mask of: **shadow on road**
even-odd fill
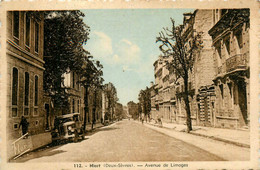
[[[52,142],[52,143],[48,145],[33,151],[26,154],[22,156],[16,160],[10,160],[10,162],[24,162],[28,161],[32,159],[49,156],[51,156],[62,153],[66,152],[67,151],[60,150],[58,149],[64,145],[71,143],[74,143],[65,140],[61,140],[63,141],[58,141]],[[77,142],[75,143],[80,143],[84,141],[89,139],[88,136],[91,136],[99,132],[105,131],[109,131],[118,129],[119,128],[106,126],[104,127],[96,128],[87,132],[84,140],[80,140]]]
[[[93,130],[91,130],[86,133],[86,137],[91,136],[94,134],[99,133],[97,132],[108,131],[119,129],[115,127],[108,127],[104,126],[106,127],[97,128]]]

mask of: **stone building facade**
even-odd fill
[[[63,75],[64,79],[64,84],[63,86],[67,88],[67,92],[69,95],[69,113],[80,113],[80,119],[83,120],[85,113],[85,105],[84,101],[85,97],[86,89],[78,83],[80,81],[79,77],[76,72],[72,71]],[[88,91],[88,112],[86,115],[86,120],[88,124],[92,124],[92,120],[94,119],[96,123],[100,123],[102,118],[102,89],[94,88],[90,87]],[[52,114],[55,115],[55,114],[56,113]]]
[[[17,138],[21,136],[19,129],[19,123],[21,119],[21,115],[25,117],[29,123],[29,128],[28,130],[31,135],[39,134],[45,131],[45,118],[42,95],[43,97],[43,73],[44,69],[43,52],[43,40],[44,32],[43,34],[44,19],[43,13],[16,11],[8,11],[7,14],[7,61],[7,99],[7,120],[8,138]]]
[[[209,126],[227,128],[248,128],[250,120],[249,106],[249,30],[249,9],[243,9],[229,10],[223,9],[216,9],[214,10],[196,10],[192,13],[185,13],[182,28],[182,36],[187,39],[185,41],[188,49],[191,36],[201,32],[203,43],[203,48],[198,52],[194,53],[195,57],[193,68],[189,73],[188,85],[192,124],[194,125]],[[182,79],[175,80],[175,76],[171,70],[167,70],[165,66],[166,61],[170,61],[172,59],[159,56],[158,60],[155,61],[154,66],[155,82],[151,96],[151,101],[152,109],[151,113],[153,118],[159,117],[166,122],[186,123],[186,113],[184,99],[183,101],[184,84]]]
[[[217,9],[213,10],[214,18],[213,16],[214,25],[209,31],[213,41],[214,53],[214,57],[213,57],[215,69],[214,81],[216,90],[216,98],[215,111],[216,109],[215,124],[216,127],[233,128],[239,128],[243,127],[248,128],[250,120],[249,103],[249,83],[250,85],[249,77],[249,31],[250,27],[249,22],[249,9]]]
[[[193,28],[197,33],[201,32],[202,34],[203,47],[198,54],[196,54],[194,66],[193,77],[193,83],[195,91],[195,95],[194,100],[196,100],[194,107],[196,115],[196,124],[206,126],[214,126],[214,109],[215,91],[213,83],[213,79],[215,74],[214,65],[214,61],[212,60],[213,52],[212,44],[212,40],[209,34],[208,35],[208,30],[212,27],[213,23],[213,17],[212,10],[196,10],[194,13],[195,17],[194,18],[194,24]]]
[[[165,71],[166,69],[165,64],[166,64],[165,60],[161,54],[158,59],[153,63],[154,67],[155,85],[154,83],[153,88],[151,91],[151,112],[151,118],[155,119],[159,118],[163,118],[164,112],[164,107],[163,103],[164,103],[163,99],[164,87],[165,79],[162,79],[167,75]]]
[[[209,120],[204,116],[210,114],[208,110],[204,111],[204,106],[208,105],[209,102],[204,101],[207,96],[200,88],[211,87],[213,83],[214,73],[213,65],[214,63],[212,60],[213,50],[211,46],[212,42],[210,37],[207,31],[212,27],[212,15],[213,15],[211,10],[195,10],[194,13],[185,13],[184,16],[182,28],[182,36],[187,40],[185,40],[187,48],[189,48],[189,45],[192,38],[196,33],[202,32],[203,45],[204,45],[200,53],[195,54],[195,60],[194,64],[193,69],[189,74],[189,95],[191,112],[192,124],[205,124],[205,120]],[[157,114],[162,117],[163,120],[167,122],[173,122],[186,123],[186,115],[185,104],[183,99],[184,87],[184,83],[181,78],[176,81],[176,77],[172,71],[166,68],[166,62],[171,61],[171,57],[167,58],[167,59],[160,56],[158,60],[154,63],[155,69],[155,86],[158,92],[151,100],[157,99],[159,100],[155,100],[155,107],[157,103],[159,105]]]
[[[7,97],[6,95],[7,103],[7,111],[6,115],[7,127],[7,157],[8,159],[26,151],[38,148],[51,142],[51,136],[49,132],[46,132],[46,117],[44,105],[43,79],[44,65],[43,56],[44,16],[42,12],[24,11],[8,11],[6,14],[7,18],[6,27],[6,39],[7,47],[6,51],[7,67]],[[28,127],[28,132],[29,136],[25,139],[20,137],[23,135],[19,126],[22,116],[24,116],[29,124]]]
[[[89,109],[89,113],[87,113],[87,121],[90,125],[91,124],[93,119],[94,119],[95,123],[102,123],[103,119],[102,110],[102,89],[98,89],[90,88],[88,97],[89,97],[88,101],[89,101],[88,105]]]
[[[78,82],[79,80],[79,76],[73,71],[72,71],[68,73],[63,74],[64,82],[63,86],[67,88],[67,93],[70,95],[69,100],[69,105],[70,107],[67,113],[81,113],[82,117],[83,116],[84,110],[84,100],[85,88],[81,86]]]
[[[213,22],[212,17],[212,10],[195,10],[194,13],[190,13],[184,14],[183,29],[182,35],[186,38],[186,44],[188,49],[191,40],[192,42],[192,37],[196,34],[200,33],[203,42],[203,46],[200,51],[195,53],[195,59],[192,71],[190,71],[189,76],[189,96],[191,112],[191,117],[193,125],[197,125],[210,126],[213,124],[213,118],[214,114],[213,110],[214,106],[211,101],[214,100],[214,88],[213,84],[214,72],[214,63],[212,59],[213,53],[213,48],[211,47],[212,41],[208,31],[212,26]],[[185,104],[181,96],[182,96],[184,85],[181,79],[178,83],[176,91],[177,95],[177,110],[179,111],[180,119],[178,120],[186,121],[186,115]]]

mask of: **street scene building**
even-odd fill
[[[7,12],[7,63],[8,79],[7,98],[7,124],[8,140],[10,144],[9,149],[11,148],[11,143],[27,132],[31,133],[31,138],[22,142],[26,143],[29,141],[28,145],[33,145],[37,147],[41,146],[47,142],[51,142],[51,137],[49,133],[45,133],[45,126],[46,122],[43,99],[43,74],[44,70],[43,51],[43,28],[44,20],[42,11],[35,13],[15,11]],[[16,153],[21,152],[14,145],[14,152],[8,156],[12,156]],[[21,117],[23,117],[28,121],[21,125]],[[19,130],[21,126],[26,129],[23,133]],[[39,137],[43,140],[36,142]]]
[[[141,167],[147,167],[142,162],[208,161],[209,163],[216,161],[250,161],[252,152],[249,133],[252,126],[250,118],[250,42],[249,38],[250,28],[250,9],[173,9],[169,10],[157,9],[142,9],[138,12],[124,9],[120,10],[108,9],[110,10],[71,10],[49,11],[7,11],[6,34],[7,84],[6,119],[7,141],[7,162],[96,162],[100,166],[99,162],[105,162],[102,167],[119,168],[124,164],[109,164],[109,162],[139,162]],[[144,28],[143,23],[148,20],[152,20]],[[157,36],[153,33],[158,29],[162,30]],[[86,164],[84,168],[92,168],[93,164]],[[121,16],[128,16],[128,21],[122,20]],[[153,43],[148,39],[153,36]],[[119,21],[124,22],[118,27]],[[141,21],[136,22],[137,16]],[[103,18],[108,22],[102,22]]]
[[[7,14],[7,44],[8,78],[9,79],[7,93],[8,97],[7,106],[7,130],[9,144],[8,151],[8,158],[16,156],[28,150],[35,149],[47,144],[51,143],[51,132],[55,125],[55,117],[71,113],[79,113],[81,121],[85,116],[87,125],[98,124],[103,123],[105,113],[101,110],[107,110],[107,113],[111,114],[110,112],[115,110],[117,105],[117,115],[120,115],[123,109],[119,102],[116,106],[106,96],[101,88],[90,88],[88,93],[88,111],[85,115],[85,98],[86,90],[79,82],[81,77],[74,71],[68,71],[61,76],[63,80],[60,85],[65,88],[68,96],[68,108],[64,107],[60,108],[55,106],[53,101],[44,88],[43,78],[46,65],[44,60],[48,60],[50,56],[44,56],[44,17],[44,12],[32,12],[10,11]],[[109,101],[111,104],[108,112],[108,105],[104,104]],[[111,122],[117,118],[115,114],[110,120]],[[22,126],[23,131],[20,130]]]
[[[249,98],[249,68],[248,64],[249,58],[249,12],[247,9],[243,10],[196,10],[192,13],[187,13],[183,14],[182,37],[183,35],[188,49],[191,40],[190,37],[197,33],[202,32],[202,36],[203,46],[199,53],[196,53],[193,67],[189,77],[188,85],[192,124],[196,125],[217,127],[237,129],[240,128],[247,128],[249,120],[249,115],[248,111],[249,103],[247,99]],[[152,86],[151,101],[151,116],[154,120],[159,117],[166,122],[172,122],[185,123],[186,119],[186,113],[185,104],[182,97],[184,90],[184,82],[180,79],[174,83],[176,76],[172,71],[167,68],[167,63],[171,60],[171,56],[166,58],[161,55],[154,64],[155,85]],[[231,25],[227,24],[233,19]]]
[[[213,55],[215,73],[214,77],[215,91],[216,95],[215,104],[215,124],[217,127],[238,128],[245,127],[243,128],[248,128],[250,122],[249,101],[250,94],[249,93],[249,57],[249,31],[250,27],[249,22],[249,9],[237,10],[226,10],[213,10],[214,20],[214,26],[208,31],[212,38],[212,42],[214,49],[214,57]]]
[[[44,108],[42,98],[38,96],[43,96],[42,82],[44,69],[43,52],[43,14],[39,12],[37,15],[31,16],[29,12],[20,12],[16,11],[14,12],[8,12],[7,15],[8,22],[7,43],[8,69],[8,74],[10,82],[8,82],[8,91],[7,93],[9,97],[7,102],[8,104],[8,124],[10,131],[8,134],[12,137],[16,138],[20,136],[18,129],[21,115],[22,116],[26,117],[31,125],[29,129],[33,134],[37,134],[43,132],[45,123],[43,112]]]

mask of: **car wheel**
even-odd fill
[[[78,138],[79,136],[77,131],[75,129],[75,137],[73,139],[74,142],[78,142]]]
[[[83,141],[85,138],[85,134],[83,133],[81,137]]]

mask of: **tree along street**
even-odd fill
[[[221,161],[223,159],[199,148],[192,145],[160,133],[149,128],[139,123],[137,123],[131,120],[123,120],[112,125],[97,129],[93,133],[89,133],[86,137],[86,139],[77,143],[69,143],[62,145],[47,148],[43,150],[32,152],[18,159],[17,162],[90,162],[94,162],[98,161],[100,162],[123,161]]]

